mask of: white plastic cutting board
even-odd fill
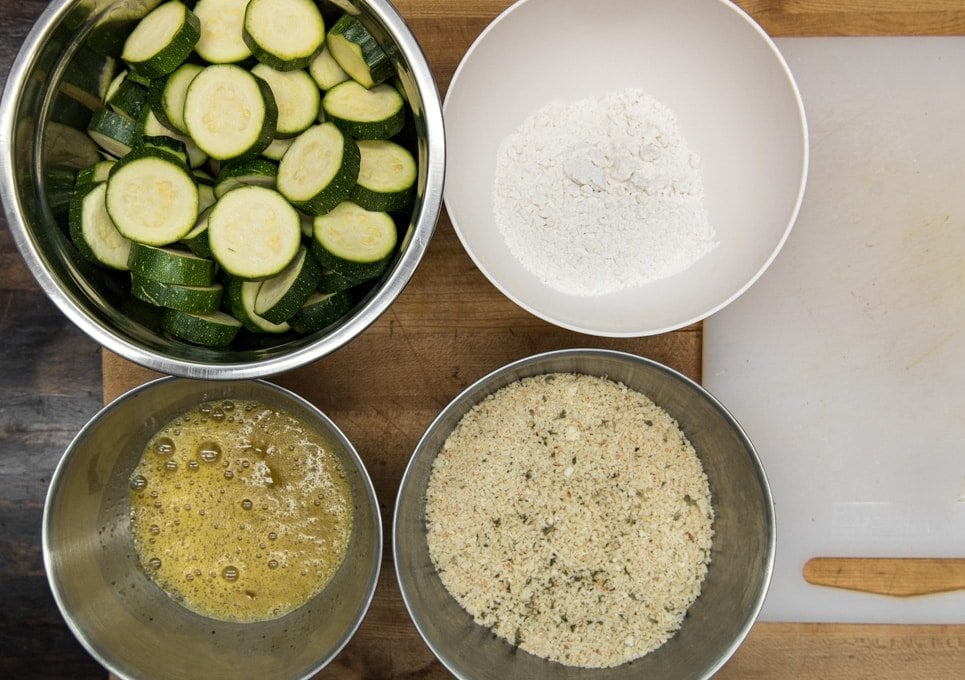
[[[800,87],[809,123],[811,157],[808,185],[800,216],[785,247],[768,272],[740,299],[704,323],[704,383],[741,422],[759,451],[775,496],[778,535],[775,571],[761,619],[791,621],[965,623],[965,591],[900,599],[810,585],[802,577],[803,564],[814,556],[965,557],[965,38],[797,38],[777,40]]]

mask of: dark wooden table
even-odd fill
[[[0,523],[0,678],[105,678],[105,671],[92,660],[63,623],[47,587],[40,551],[41,514],[47,485],[57,460],[72,437],[107,399],[149,377],[145,372],[101,351],[98,345],[73,327],[42,293],[23,264],[6,228],[0,228]],[[413,362],[423,358],[422,378],[388,395],[395,429],[368,427],[386,416],[360,401],[343,424],[364,456],[374,456],[389,439],[400,453],[391,460],[376,459],[369,469],[388,505],[406,452],[431,417],[464,384],[503,361],[540,350],[580,344],[606,344],[646,355],[700,378],[700,325],[647,340],[604,343],[562,332],[530,317],[499,295],[474,268],[461,249],[444,215],[422,267],[394,308],[351,346],[311,369],[278,377],[283,385],[302,388],[328,412],[332,407],[312,379],[322,367],[333,382],[366,367],[360,355],[395,348]],[[836,625],[760,623],[719,678],[952,678],[965,668],[965,626]],[[959,0],[797,0],[743,0],[739,3],[773,35],[965,34],[965,5]],[[338,678],[447,677],[405,619],[387,562],[376,603],[358,637],[321,676]],[[443,93],[464,50],[492,18],[511,3],[507,0],[396,0],[426,51]],[[47,4],[40,0],[0,0],[0,67],[5,74],[31,24]],[[386,382],[405,380],[403,365]]]

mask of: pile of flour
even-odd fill
[[[673,111],[640,90],[628,89],[570,103],[551,103],[526,119],[517,131],[502,142],[497,155],[494,194],[496,223],[511,252],[527,270],[551,287],[573,296],[598,296],[665,278],[683,271],[716,247],[715,232],[707,217],[698,156],[690,151],[679,131]]]

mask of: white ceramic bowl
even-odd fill
[[[805,188],[808,158],[807,126],[799,92],[784,59],[766,33],[743,11],[726,0],[521,0],[502,13],[474,42],[454,74],[443,105],[448,151],[444,199],[451,221],[468,254],[489,280],[511,300],[534,315],[564,328],[601,336],[625,337],[649,335],[676,329],[703,319],[735,299],[761,275],[781,249],[796,218]],[[629,87],[641,89],[671,109],[691,150],[700,156],[708,216],[716,232],[718,247],[691,267],[669,278],[602,296],[573,296],[554,290],[524,268],[511,253],[494,222],[493,191],[497,151],[501,142],[532,114],[552,101],[568,102]]]

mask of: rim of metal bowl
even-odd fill
[[[473,382],[452,398],[427,427],[414,448],[401,478],[393,510],[392,543],[392,556],[398,585],[408,614],[420,636],[436,658],[456,677],[464,677],[457,668],[453,667],[447,655],[438,649],[421,624],[413,608],[413,603],[398,567],[400,560],[398,533],[399,529],[398,517],[410,476],[419,456],[427,456],[425,445],[438,427],[466,396],[478,390],[483,385],[501,376],[528,375],[525,370],[534,364],[569,357],[609,357],[640,364],[669,375],[693,389],[717,411],[745,444],[753,467],[759,479],[765,501],[764,506],[769,529],[766,541],[767,559],[764,565],[761,586],[747,614],[745,622],[727,649],[723,651],[715,665],[707,670],[705,677],[710,677],[728,661],[745,640],[761,611],[773,575],[776,547],[776,516],[772,494],[762,462],[748,435],[740,424],[721,402],[701,385],[682,373],[657,361],[624,351],[592,348],[572,348],[544,352],[522,358],[496,368]]]
[[[52,595],[65,623],[78,641],[96,661],[120,678],[130,677],[119,669],[92,644],[85,632],[78,627],[73,617],[69,612],[60,590],[50,577],[54,570],[49,540],[52,506],[56,491],[69,464],[70,453],[90,430],[95,429],[100,421],[107,417],[124,401],[169,382],[205,382],[174,376],[163,376],[130,389],[104,406],[84,425],[67,446],[51,477],[44,503],[41,525],[41,537],[42,559]],[[300,680],[311,678],[335,659],[354,637],[370,610],[381,574],[384,545],[382,515],[376,492],[368,470],[354,446],[337,424],[315,405],[291,390],[262,379],[254,379],[250,382],[258,383],[299,404],[316,415],[329,426],[334,434],[347,443],[350,455],[357,465],[374,515],[375,569],[357,617],[338,645]]]
[[[28,268],[48,298],[78,327],[105,348],[144,367],[179,377],[218,380],[263,378],[298,368],[330,354],[359,335],[382,315],[404,289],[424,255],[433,234],[442,208],[445,156],[445,140],[441,98],[422,48],[395,7],[385,0],[367,0],[366,7],[394,39],[422,99],[420,112],[426,131],[425,186],[422,207],[404,250],[380,287],[339,326],[324,336],[276,356],[218,363],[171,357],[125,338],[108,324],[89,315],[78,298],[66,292],[48,270],[37,241],[22,221],[23,209],[13,177],[16,168],[13,153],[17,111],[39,48],[76,4],[76,0],[55,0],[41,14],[26,37],[9,71],[0,103],[0,146],[3,168],[0,172],[0,197],[14,241]]]

